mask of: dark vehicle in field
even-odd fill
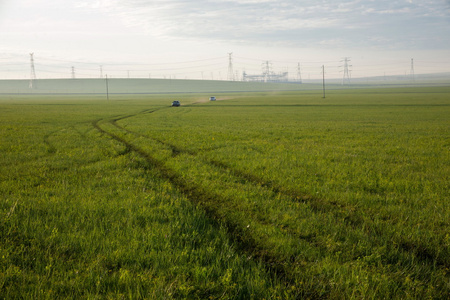
[[[171,106],[177,107],[181,105],[180,102],[181,101],[176,100],[174,101],[173,101]]]

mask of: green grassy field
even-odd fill
[[[104,97],[56,96],[5,96],[0,103],[0,298],[25,298],[282,299],[448,299],[450,295],[450,210],[449,206],[450,158],[450,87],[330,91],[324,100],[320,91],[242,93],[220,94],[215,102],[207,101],[209,95],[114,96],[109,102]],[[182,107],[170,107],[171,100],[181,100]]]

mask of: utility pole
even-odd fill
[[[322,68],[323,80],[323,98],[325,98],[325,69],[323,64]]]
[[[75,79],[75,69],[73,65],[71,68],[71,78],[74,79]]]
[[[36,88],[35,79],[36,81],[36,76],[34,64],[34,53],[30,53],[30,77],[29,88]]]
[[[109,90],[108,81],[108,77],[106,73],[105,77],[106,85],[106,89],[107,99],[109,102]]]
[[[229,57],[228,72],[228,80],[230,81],[234,81],[234,73],[233,68],[232,53],[228,53]]]
[[[412,57],[411,59],[411,68],[410,73],[412,81],[415,82],[414,67],[414,61]]]

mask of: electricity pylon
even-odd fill
[[[271,63],[268,61],[266,61],[262,63],[262,71],[264,79],[264,82],[266,82],[270,81],[271,77]]]
[[[29,88],[36,88],[35,79],[36,81],[36,76],[34,64],[34,53],[30,53],[30,67],[31,65],[30,73],[30,77]]]
[[[343,64],[344,69],[344,73],[343,78],[342,85],[349,84],[350,82],[349,67],[351,67],[351,65],[349,65],[350,59],[347,57],[345,57],[343,61],[340,62],[344,62],[344,66]]]
[[[232,53],[228,53],[229,57],[228,74],[228,80],[230,81],[234,81],[234,73],[233,68]]]
[[[298,63],[297,70],[298,83],[302,83],[301,70],[300,63]]]

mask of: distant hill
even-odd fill
[[[0,94],[106,94],[107,84],[109,94],[157,94],[180,93],[211,93],[244,92],[289,91],[310,90],[322,89],[322,80],[309,80],[302,83],[275,83],[205,80],[158,79],[121,79],[115,78],[106,80],[99,78],[97,79],[38,79],[33,82],[33,88],[29,87],[29,80],[0,80]],[[437,74],[415,75],[414,80],[409,76],[372,77],[351,79],[351,83],[347,85],[342,85],[342,79],[326,79],[327,89],[359,88],[368,87],[405,86],[435,86],[450,85],[450,73]]]
[[[212,93],[229,92],[262,91],[277,91],[310,89],[315,87],[315,85],[306,85],[290,83],[272,83],[250,82],[224,81],[202,80],[159,79],[108,79],[108,90],[110,94],[146,94],[169,93]],[[34,87],[29,89],[29,80],[0,80],[0,94],[102,94],[106,94],[106,79],[38,79],[33,82]]]

